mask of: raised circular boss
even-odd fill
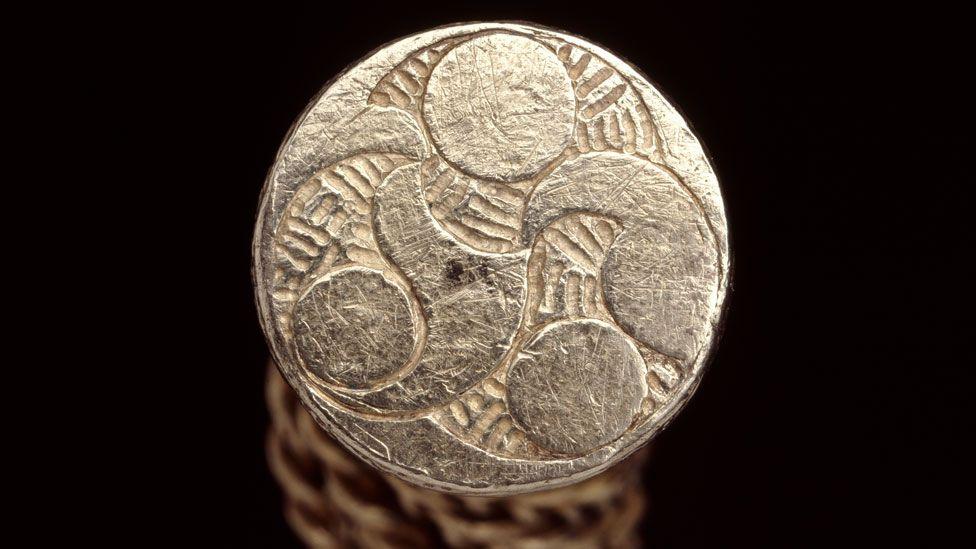
[[[254,275],[261,322],[280,370],[320,425],[358,456],[385,471],[426,487],[459,493],[500,495],[555,487],[588,478],[626,457],[661,430],[693,393],[714,346],[728,286],[729,258],[726,221],[718,182],[698,140],[670,103],[636,70],[606,50],[569,34],[525,24],[485,23],[444,27],[408,37],[382,48],[334,79],[310,105],[286,139],[265,185],[254,240]]]

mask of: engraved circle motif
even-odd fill
[[[492,34],[471,39],[452,49],[434,68],[426,89],[423,112],[425,121],[435,144],[443,157],[468,174],[488,179],[510,182],[520,180],[537,172],[570,144],[575,118],[575,102],[571,80],[556,55],[542,44],[524,37],[505,34]]]
[[[294,317],[296,349],[304,365],[311,373],[324,380],[351,389],[366,389],[393,375],[408,361],[414,344],[413,325],[407,299],[401,290],[387,281],[377,272],[349,268],[319,281],[295,304]],[[342,341],[358,340],[361,345],[345,346]]]
[[[522,348],[523,352],[513,364],[508,374],[509,402],[514,420],[525,428],[527,436],[542,447],[561,455],[578,455],[616,440],[627,429],[638,410],[644,394],[642,379],[643,362],[639,353],[627,337],[613,327],[596,321],[572,321],[551,324]]]
[[[674,108],[632,68],[609,52],[572,35],[524,24],[488,23],[439,28],[390,44],[348,70],[327,87],[288,137],[266,183],[256,230],[254,275],[262,324],[280,369],[319,424],[355,454],[383,470],[430,488],[469,494],[506,494],[542,489],[585,479],[621,460],[660,431],[691,396],[713,347],[724,307],[729,263],[725,216],[717,180],[697,139]]]

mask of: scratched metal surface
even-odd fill
[[[499,495],[560,486],[592,476],[632,453],[662,429],[693,393],[714,345],[728,287],[729,257],[726,220],[719,185],[703,149],[683,118],[640,73],[605,49],[570,34],[526,24],[481,23],[444,27],[408,37],[377,50],[330,82],[300,117],[283,144],[264,188],[254,241],[254,280],[262,324],[279,367],[317,421],[352,452],[383,470],[423,486],[460,493]]]

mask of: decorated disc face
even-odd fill
[[[317,421],[350,451],[379,468],[422,486],[461,493],[506,494],[560,486],[592,476],[632,453],[662,429],[694,391],[714,344],[728,285],[729,261],[726,220],[717,179],[695,135],[670,103],[632,67],[604,49],[573,35],[524,24],[484,23],[446,27],[411,36],[384,47],[334,79],[309,106],[286,139],[265,186],[254,241],[254,274],[261,321],[280,369]]]

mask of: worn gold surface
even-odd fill
[[[642,76],[612,54],[577,37],[527,24],[456,25],[415,35],[386,46],[337,77],[312,103],[285,141],[266,184],[255,236],[255,284],[262,322],[280,369],[318,422],[357,455],[383,469],[423,486],[464,493],[503,494],[553,487],[592,476],[636,450],[666,424],[694,390],[714,342],[727,287],[729,262],[725,218],[717,181],[699,143],[680,116]]]

